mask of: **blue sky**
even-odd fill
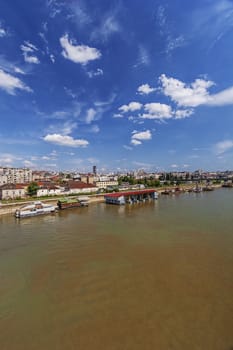
[[[93,165],[97,165],[97,169],[105,171],[143,168],[149,171],[195,170],[201,168],[207,170],[233,169],[233,2],[229,0],[197,0],[193,2],[185,0],[130,0],[126,1],[88,0],[1,0],[0,25],[0,166],[25,166],[38,169],[90,171]]]

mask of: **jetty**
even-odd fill
[[[120,192],[110,193],[105,195],[104,197],[107,204],[114,204],[121,205],[137,203],[137,202],[141,202],[149,200],[154,200],[158,198],[158,193],[153,189],[145,189],[143,190],[139,190]]]

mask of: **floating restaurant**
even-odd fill
[[[147,189],[143,190],[129,191],[123,192],[119,192],[107,194],[103,197],[105,197],[105,202],[109,204],[116,204],[118,205],[131,204],[148,200],[154,200],[158,198],[158,194],[155,190],[151,189]]]

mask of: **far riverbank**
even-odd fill
[[[31,200],[17,202],[13,202],[0,205],[0,215],[14,214],[16,210],[23,206],[23,205],[27,205],[36,201],[36,200],[40,200],[44,202],[44,203],[48,203],[54,205],[56,205],[58,200],[61,198],[59,197],[55,198],[47,199],[40,198]],[[98,202],[104,202],[104,196],[107,194],[103,193],[105,194],[93,195],[88,195],[90,204]],[[154,188],[157,193],[158,191],[159,195],[163,190],[164,192],[165,187],[161,187],[157,188]],[[172,186],[168,186],[165,188],[171,190],[176,187]],[[212,186],[216,189],[221,187],[221,185],[214,185]],[[184,187],[188,188],[189,187],[194,187],[192,186],[183,186],[180,188]],[[72,196],[74,197],[77,198],[77,194],[76,196]]]

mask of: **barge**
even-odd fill
[[[83,207],[88,206],[88,201],[83,199],[73,198],[63,198],[59,200],[58,199],[57,206],[59,210],[74,208],[79,207]]]

